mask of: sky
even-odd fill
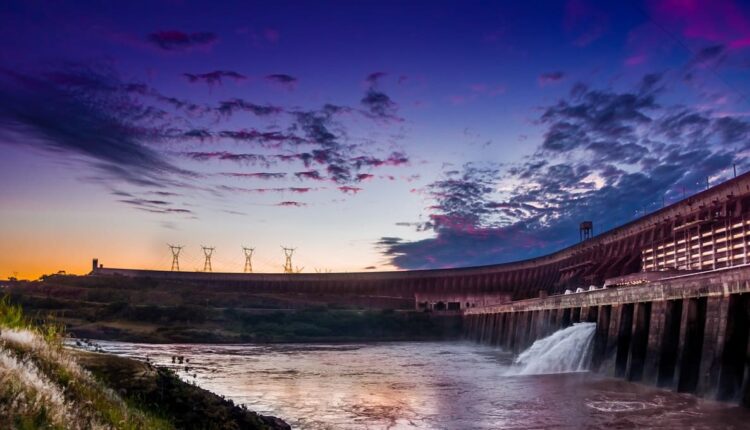
[[[460,267],[513,261],[546,254],[578,242],[578,223],[591,219],[597,235],[750,169],[750,2],[680,0],[499,2],[445,1],[194,2],[181,0],[60,2],[10,0],[0,3],[0,276],[30,278],[53,272],[86,273],[95,256],[106,266],[169,270],[172,258],[167,244],[182,245],[181,270],[204,270],[203,246],[214,247],[213,271],[239,272],[244,266],[243,246],[252,248],[255,272],[281,272],[284,261],[283,246],[296,248],[293,265],[304,272],[346,272]]]

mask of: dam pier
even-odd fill
[[[528,347],[536,340],[578,322],[593,322],[597,323],[591,359],[591,369],[605,375],[623,378],[725,401],[739,401],[746,406],[750,405],[748,332],[750,309],[750,265],[685,275],[670,276],[651,281],[631,276],[619,280],[624,284],[583,292],[516,301],[504,304],[464,310],[464,329],[467,337],[478,342],[502,347],[517,353]]]

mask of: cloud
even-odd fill
[[[221,185],[218,187],[221,191],[225,191],[234,193],[238,192],[249,193],[258,193],[262,194],[267,193],[293,193],[302,194],[317,190],[309,187],[283,187],[261,188],[252,188],[236,187],[225,185]]]
[[[302,202],[294,201],[283,201],[275,205],[277,206],[284,207],[302,207],[307,206],[307,204]]]
[[[702,40],[725,45],[730,49],[742,49],[750,47],[750,10],[746,3],[732,0],[701,2],[679,2],[672,0],[654,0],[646,3],[650,13],[657,21],[670,28],[675,28],[683,36],[689,40]]]
[[[270,165],[272,163],[267,156],[262,154],[246,153],[234,153],[223,151],[190,151],[180,153],[178,154],[196,161],[209,161],[213,160],[242,162],[248,164]]]
[[[361,104],[365,107],[370,114],[376,118],[391,120],[401,120],[397,115],[397,105],[388,95],[380,91],[370,88],[361,100]]]
[[[134,197],[133,198],[117,200],[120,202],[131,206],[139,210],[152,213],[163,214],[192,214],[193,212],[189,209],[177,207],[172,207],[172,203],[162,200],[146,199]]]
[[[251,142],[258,143],[263,147],[270,148],[268,147],[278,148],[285,144],[298,145],[305,142],[305,140],[297,136],[290,134],[286,134],[276,131],[259,131],[255,129],[248,130],[231,131],[227,130],[218,132],[219,137],[232,139],[233,140],[243,142]]]
[[[231,79],[237,82],[243,81],[247,79],[247,77],[237,72],[231,71],[217,70],[211,72],[200,74],[183,73],[183,76],[191,83],[204,83],[211,87],[214,85],[221,84],[223,79]]]
[[[468,164],[457,172],[446,171],[444,177],[428,185],[425,190],[431,202],[426,221],[416,224],[417,230],[434,232],[434,237],[416,241],[383,239],[377,245],[394,266],[411,269],[466,266],[499,263],[542,255],[572,244],[577,240],[577,225],[583,220],[593,220],[598,232],[612,228],[681,198],[683,189],[690,193],[703,190],[707,176],[714,182],[731,177],[733,164],[744,170],[750,166],[739,154],[750,150],[750,123],[745,119],[665,103],[661,94],[663,84],[661,74],[646,75],[630,92],[591,88],[577,83],[566,97],[543,108],[537,123],[543,130],[543,137],[536,151],[522,162],[508,166]]]
[[[363,189],[359,187],[347,186],[340,186],[339,185],[338,190],[346,194],[356,194],[363,190]]]
[[[288,88],[291,89],[295,88],[298,83],[298,79],[290,75],[286,74],[273,74],[265,76],[265,79],[270,82],[274,83],[279,84]]]
[[[400,122],[404,120],[397,115],[398,106],[388,95],[378,88],[378,85],[386,73],[382,72],[375,72],[368,75],[365,80],[368,85],[368,89],[363,97],[360,101],[361,105],[366,109],[366,113],[372,118],[385,121],[393,121]]]
[[[539,85],[543,87],[549,85],[555,84],[560,82],[565,78],[565,74],[561,71],[550,72],[541,74],[538,79]]]
[[[69,155],[83,156],[85,160],[99,170],[103,177],[122,180],[139,185],[162,187],[172,175],[190,175],[187,171],[174,166],[150,146],[165,140],[170,124],[162,122],[163,116],[158,110],[145,106],[130,96],[116,74],[108,69],[99,70],[82,66],[70,66],[64,69],[48,71],[29,71],[19,72],[4,70],[0,72],[0,132],[6,142],[30,145]]]
[[[223,176],[238,178],[253,179],[262,179],[266,180],[277,179],[281,179],[285,178],[287,174],[283,172],[260,172],[242,173],[238,173],[226,172],[220,174]]]
[[[319,171],[315,170],[310,170],[312,171],[305,171],[295,172],[294,175],[299,179],[321,180],[324,180]]]
[[[147,40],[159,48],[166,51],[172,51],[189,50],[193,48],[203,48],[212,46],[218,39],[216,34],[209,32],[200,32],[188,33],[176,30],[167,30],[152,33],[148,35]]]
[[[260,105],[237,98],[232,99],[220,102],[216,110],[221,116],[230,116],[239,111],[250,112],[256,116],[261,117],[279,114],[283,112],[283,109],[279,107],[270,105]]]
[[[378,72],[374,72],[369,74],[365,79],[365,82],[371,87],[377,85],[381,79],[385,77],[387,73],[379,71]]]

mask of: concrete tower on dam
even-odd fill
[[[92,275],[115,275],[164,279],[262,292],[289,293],[327,297],[333,301],[374,307],[456,311],[548,295],[607,285],[633,285],[669,275],[719,269],[746,264],[748,260],[748,223],[750,207],[750,174],[744,174],[624,225],[595,236],[591,235],[592,225],[586,224],[587,234],[580,243],[551,254],[532,259],[509,263],[467,268],[381,272],[341,273],[221,273],[161,271],[109,268],[96,265],[92,268]]]

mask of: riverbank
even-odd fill
[[[239,429],[279,430],[291,428],[279,418],[260,415],[206,390],[180,380],[172,371],[134,360],[105,354],[72,350],[63,346],[64,331],[60,325],[35,323],[26,318],[20,307],[10,304],[5,297],[0,302],[0,415],[3,419],[1,428],[26,429]]]
[[[148,363],[108,354],[75,350],[71,352],[82,366],[119,394],[129,402],[147,410],[157,416],[164,417],[176,428],[214,429],[291,429],[284,421],[276,417],[260,415],[218,395],[192,384],[187,383],[178,378],[173,372],[163,367],[157,367]]]

